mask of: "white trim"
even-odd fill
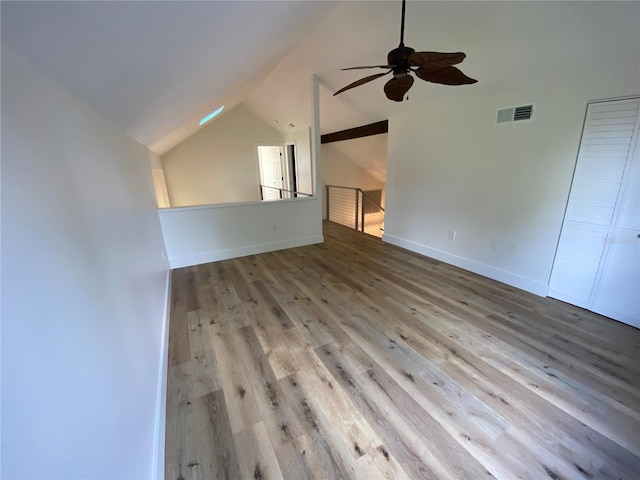
[[[321,148],[320,92],[320,79],[316,74],[312,74],[311,83],[312,106],[311,131],[307,133],[310,134],[311,160],[313,195],[318,197],[324,203],[324,198],[322,190],[322,171]]]
[[[587,102],[587,105],[598,103],[610,102],[615,101],[632,100],[640,98],[640,95],[636,94],[634,95],[624,96],[607,98],[591,100]]]
[[[452,265],[495,280],[543,297],[547,296],[548,285],[541,282],[537,281],[466,258],[455,255],[407,240],[387,234],[383,234],[382,240],[386,242]]]
[[[224,250],[215,251],[197,255],[170,259],[170,265],[171,269],[179,268],[235,258],[256,254],[266,253],[268,252],[316,244],[325,242],[323,235],[314,236],[271,243],[254,245],[250,246]]]
[[[154,443],[151,474],[153,480],[160,480],[164,478],[166,421],[167,387],[168,371],[168,351],[170,312],[171,286],[171,271],[167,270],[165,293],[165,302],[162,329],[158,377],[158,385],[156,409],[156,417],[154,431]]]
[[[268,202],[262,201],[238,202],[214,204],[188,206],[163,208],[157,210],[161,214],[191,210],[216,209],[234,207],[246,207],[258,205],[277,205],[282,203],[296,201],[294,202],[317,200],[316,196],[303,192],[297,192],[309,196],[293,198],[294,199],[282,199],[275,201]]]

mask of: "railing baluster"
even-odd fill
[[[364,193],[360,188],[359,190],[362,196],[361,209],[361,231],[365,233],[365,197]]]
[[[355,220],[355,230],[358,230],[358,212],[359,198],[359,194],[358,190],[355,190],[355,216],[354,214]]]
[[[329,209],[330,201],[329,202],[330,194],[330,186],[326,185],[325,187],[326,191],[326,206],[327,220],[330,220],[330,207]]]

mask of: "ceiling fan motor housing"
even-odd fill
[[[409,72],[409,56],[415,52],[413,48],[405,46],[402,43],[400,46],[392,50],[388,54],[388,65],[394,65],[393,72],[394,76],[405,74]]]

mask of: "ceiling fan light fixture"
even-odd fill
[[[199,125],[200,126],[204,124],[215,117],[216,116],[221,113],[224,108],[224,105],[217,109],[200,120]]]

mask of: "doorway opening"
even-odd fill
[[[291,196],[294,198],[298,196],[298,188],[297,169],[296,152],[295,143],[287,143],[285,147],[286,149],[286,167],[285,171],[286,173],[287,187],[291,192]]]

